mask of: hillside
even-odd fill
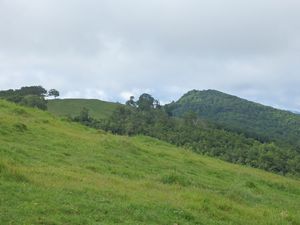
[[[201,91],[193,90],[186,94],[176,102],[167,106],[170,111],[176,116],[181,116],[190,111],[194,111],[202,118],[223,126],[231,130],[237,131],[262,141],[274,141],[283,144],[287,144],[300,149],[300,116],[290,112],[276,109],[246,100],[214,90]]]
[[[151,138],[140,136],[132,138],[112,135],[53,117],[51,114],[34,109],[25,108],[0,100],[0,224],[132,224],[281,224],[300,224],[300,182],[295,180],[253,169],[227,163],[191,152]]]
[[[83,107],[89,109],[89,112],[92,117],[98,119],[102,119],[108,117],[116,108],[118,104],[94,99],[57,99],[53,100],[49,100],[48,103],[48,111],[58,116],[78,116]]]

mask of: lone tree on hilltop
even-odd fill
[[[60,95],[59,91],[58,91],[55,89],[51,89],[50,91],[49,89],[48,95],[49,97],[53,96],[55,99]]]

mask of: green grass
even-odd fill
[[[68,224],[72,225],[81,224],[140,224],[150,225],[159,224],[163,225],[184,224],[225,224],[264,224],[300,224],[300,181],[292,179],[198,155],[194,153],[151,138],[140,136],[131,138],[112,135],[56,118],[49,113],[18,106],[0,100],[0,224],[20,225],[35,224]]]
[[[78,116],[81,111],[84,107],[88,109],[90,114],[93,118],[100,119],[106,118],[115,110],[118,105],[117,103],[106,102],[104,101],[93,99],[56,99],[54,100],[49,100],[48,103],[48,111],[58,116]]]

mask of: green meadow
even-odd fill
[[[80,125],[36,109],[22,107],[0,100],[0,224],[19,225],[43,224],[47,225],[66,224],[72,225],[83,224],[92,225],[101,224],[105,225],[116,224],[140,225],[209,224],[273,225],[300,224],[300,181],[254,169],[228,163],[192,152],[149,137],[141,136],[131,137],[117,136]],[[55,111],[54,103],[60,100],[50,102],[49,108]]]
[[[117,108],[118,104],[116,103],[107,102],[95,99],[55,99],[53,100],[49,100],[48,103],[48,111],[58,116],[78,116],[83,108],[85,108],[89,110],[90,115],[94,118],[98,119],[102,119],[106,118],[111,115],[113,111]]]

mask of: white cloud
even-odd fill
[[[65,93],[60,97],[65,98],[79,98],[94,99],[109,100],[113,100],[109,98],[105,92],[101,90],[93,89],[86,89],[83,91],[76,91],[78,90],[69,91]]]
[[[120,97],[121,97],[123,101],[128,101],[126,100],[130,99],[131,96],[133,96],[135,95],[131,92],[130,92],[124,91],[126,92],[122,92],[120,95]]]
[[[154,0],[150,1],[130,0],[75,0],[71,2],[66,0],[26,0],[0,0],[0,89],[17,88],[23,85],[40,84],[46,87],[59,89],[64,97],[75,97],[100,98],[106,100],[123,101],[131,94],[136,96],[146,91],[165,102],[176,99],[190,89],[217,89],[268,104],[300,110],[298,101],[300,80],[299,72],[300,44],[300,1],[292,0],[247,0],[243,1],[233,0],[224,1],[220,0]]]

